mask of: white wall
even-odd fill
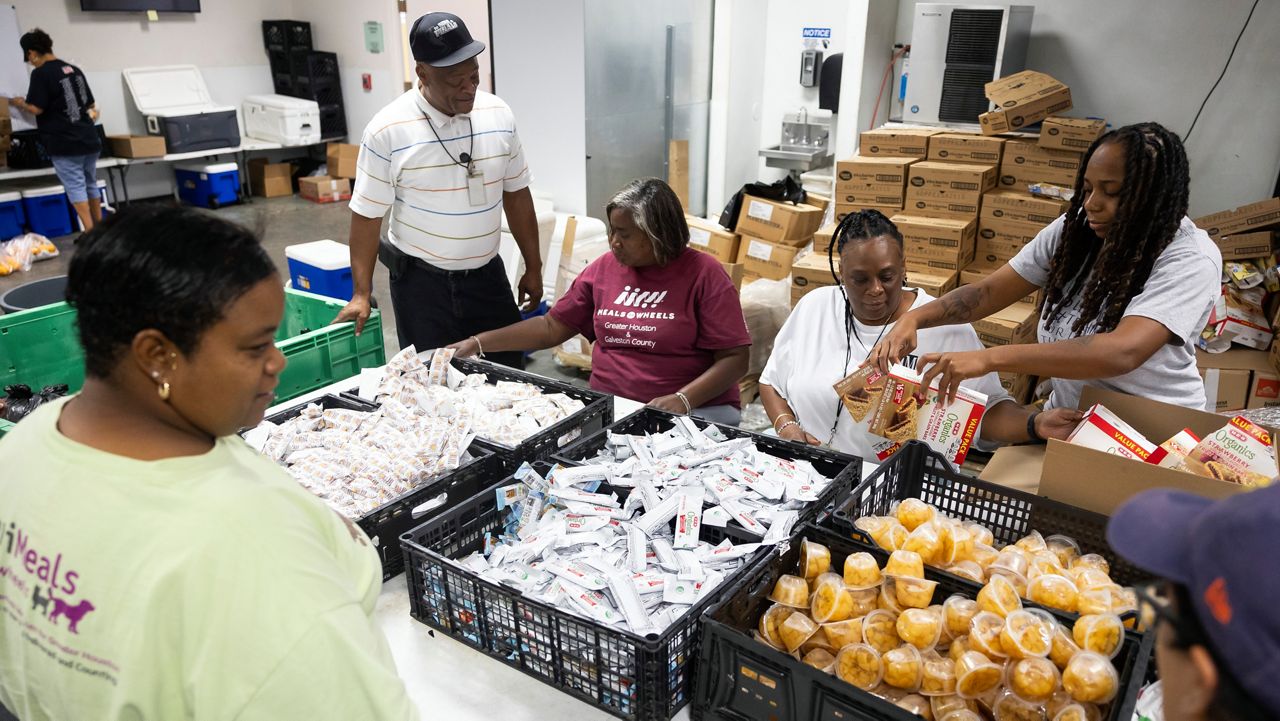
[[[1071,87],[1074,105],[1071,115],[1104,117],[1115,126],[1154,120],[1185,136],[1199,105],[1219,75],[1253,0],[1164,0],[1160,2],[1115,2],[1111,0],[1018,0],[1036,7],[1027,67],[1050,74]],[[1280,110],[1280,55],[1273,40],[1280,27],[1280,2],[1261,0],[1224,79],[1212,96],[1187,144],[1192,176],[1190,214],[1194,217],[1271,196],[1280,170],[1280,132],[1276,131]],[[915,0],[903,0],[897,20],[896,41],[909,42]],[[1011,4],[1000,0],[990,4]]]
[[[512,107],[535,186],[553,194],[556,210],[587,215],[586,166],[584,0],[492,0],[494,72],[495,93]]]
[[[491,52],[491,44],[489,30],[489,9],[487,0],[406,0],[407,20],[410,27],[417,18],[429,12],[448,12],[456,15],[463,20],[473,38],[486,44],[486,49],[477,58],[480,67],[481,81],[481,89],[492,93]]]
[[[855,0],[849,3],[848,32],[848,43],[844,59],[840,103],[842,123],[835,147],[836,158],[844,158],[854,155],[857,146],[858,132],[872,126],[877,96],[880,92],[886,66],[893,54],[891,38],[898,15],[898,0]],[[884,118],[894,82],[891,75],[890,85],[885,87],[876,118]]]
[[[763,74],[764,54],[759,51],[766,43],[768,0],[717,0],[715,7],[715,25],[713,43],[713,70],[709,136],[707,206],[708,215],[716,217],[732,195],[745,184],[757,180],[760,166],[755,146],[759,143],[764,94]]]

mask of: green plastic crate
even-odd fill
[[[275,342],[289,361],[277,387],[277,401],[285,401],[357,374],[361,368],[380,366],[386,363],[380,311],[374,309],[360,337],[355,337],[353,324],[327,327],[343,306],[345,302],[286,288],[286,308]],[[0,317],[0,387],[15,383],[24,383],[37,390],[47,385],[65,383],[73,393],[82,387],[84,380],[84,361],[75,326],[76,313],[67,303],[58,303]]]
[[[7,421],[0,420],[0,439],[8,432],[13,428],[13,424]]]

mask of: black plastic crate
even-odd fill
[[[492,485],[503,477],[504,469],[500,460],[487,450],[474,444],[467,450],[473,458],[455,469],[426,480],[421,486],[382,505],[354,521],[370,538],[377,550],[382,563],[384,581],[401,573],[404,568],[404,555],[400,548],[400,535]],[[265,419],[278,425],[296,417],[311,403],[318,403],[325,409],[337,408],[369,412],[377,409],[376,405],[344,396],[326,395],[319,399],[288,408]],[[431,509],[415,514],[415,509],[441,496],[445,497],[443,503],[437,500]]]
[[[1012,544],[1034,530],[1044,535],[1063,534],[1077,540],[1083,553],[1096,553],[1109,560],[1112,579],[1122,585],[1138,585],[1155,580],[1152,575],[1134,566],[1113,551],[1106,542],[1106,516],[1047,498],[982,481],[954,470],[950,463],[922,442],[912,441],[887,460],[837,507],[824,526],[874,545],[873,539],[852,525],[858,518],[870,515],[887,515],[894,502],[909,498],[917,498],[931,504],[944,514],[984,525],[993,532],[997,547]],[[1082,477],[1081,482],[1100,482]]]
[[[574,697],[628,721],[666,721],[692,699],[700,638],[700,620],[704,612],[737,585],[734,581],[772,556],[775,547],[761,547],[715,591],[698,603],[662,633],[643,636],[602,625],[523,596],[519,591],[486,580],[450,561],[481,549],[487,537],[501,533],[503,522],[493,489],[516,481],[512,476],[401,536],[413,618]],[[715,544],[727,538],[738,544],[759,541],[742,531],[703,525],[700,538]],[[533,468],[544,475],[552,464],[538,461]],[[629,489],[611,489],[624,496]]]
[[[491,382],[503,381],[525,383],[539,388],[545,393],[561,393],[586,404],[583,409],[540,431],[514,447],[477,437],[476,443],[491,451],[506,463],[509,471],[514,471],[521,463],[545,460],[581,438],[597,433],[613,422],[613,398],[605,394],[475,358],[464,359],[454,358],[451,365],[467,374],[485,374]],[[344,394],[365,402],[370,401],[358,397],[355,389]]]
[[[309,22],[290,20],[262,20],[264,46],[269,51],[282,51],[287,52],[296,49],[312,49],[312,39],[311,26]]]
[[[776,721],[831,721],[839,719],[918,721],[919,717],[763,644],[750,636],[760,616],[772,603],[766,598],[781,574],[794,572],[800,551],[800,540],[806,537],[831,548],[833,568],[841,568],[846,555],[867,549],[823,528],[809,526],[794,538],[788,551],[756,566],[742,576],[722,601],[711,608],[703,619],[703,637],[692,718],[711,721],[757,719]],[[1120,673],[1120,688],[1105,717],[1108,721],[1129,721],[1146,675],[1154,637],[1126,631],[1123,647],[1113,662]],[[955,593],[973,597],[970,587],[956,583],[956,578],[926,566],[926,577],[939,583],[933,599],[937,602]],[[869,550],[883,566],[889,554],[879,549]],[[1060,622],[1071,624],[1071,615],[1055,613]]]
[[[42,141],[38,129],[11,132],[11,146],[7,152],[7,166],[12,169],[35,169],[51,167],[53,162]]]
[[[321,105],[319,109],[321,133],[321,137],[326,139],[340,136],[345,137],[347,133],[347,124],[344,106],[340,103],[330,105]]]
[[[771,455],[788,460],[807,460],[831,482],[817,501],[810,504],[797,519],[795,527],[819,520],[832,510],[832,506],[859,484],[863,467],[862,459],[854,456],[743,430],[737,427],[713,423],[694,417],[694,422],[701,428],[714,425],[728,438],[752,438],[757,448]],[[636,435],[667,432],[674,427],[679,416],[652,408],[643,408],[591,436],[584,438],[556,453],[553,457],[574,464],[581,464],[598,454],[605,446],[609,433]]]

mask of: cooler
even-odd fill
[[[0,241],[7,240],[22,234],[26,220],[23,208],[22,193],[15,191],[0,193]]]
[[[243,112],[246,136],[287,145],[306,145],[320,142],[320,120],[318,104],[312,100],[272,94],[247,96],[243,104]]]
[[[192,65],[127,68],[123,72],[136,106],[146,118],[148,133],[165,137],[167,153],[174,153],[239,147],[241,141],[236,107],[214,105],[198,68]]]
[[[191,204],[216,209],[222,205],[235,203],[239,200],[240,183],[238,165],[232,161],[227,163],[207,164],[192,163],[175,165],[175,179],[180,199]]]
[[[32,232],[51,238],[67,235],[73,231],[70,215],[70,207],[63,185],[52,185],[29,188],[21,192],[22,202],[28,225]]]
[[[293,288],[341,300],[350,300],[353,294],[353,282],[350,264],[350,255],[348,246],[327,239],[286,247],[286,258]]]

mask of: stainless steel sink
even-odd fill
[[[833,157],[826,147],[810,148],[803,149],[794,147],[785,149],[780,145],[775,145],[758,151],[758,155],[765,158],[767,166],[804,172],[817,168],[826,167],[832,163]]]

